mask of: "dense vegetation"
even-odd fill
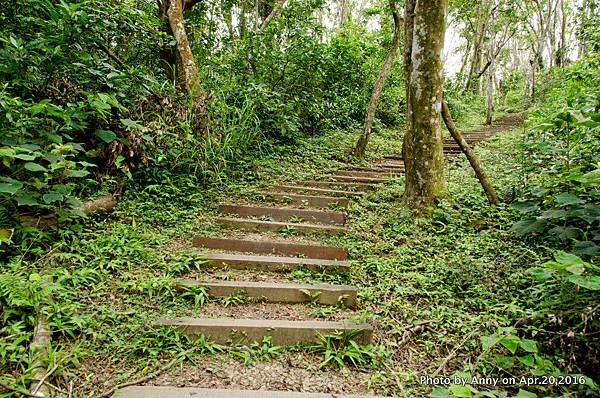
[[[447,193],[427,213],[413,213],[401,200],[405,180],[394,180],[351,206],[352,228],[347,237],[322,239],[349,247],[355,270],[352,274],[324,275],[299,270],[290,276],[295,281],[352,283],[360,288],[361,312],[355,317],[374,321],[380,338],[371,346],[334,343],[331,335],[315,346],[283,348],[266,341],[249,347],[224,348],[208,341],[192,342],[182,334],[166,329],[145,329],[149,321],[165,313],[188,315],[211,303],[204,290],[175,291],[174,278],[203,270],[195,253],[182,249],[182,237],[193,233],[220,234],[208,218],[220,198],[259,198],[258,189],[291,176],[300,179],[348,162],[362,162],[351,156],[379,70],[392,42],[393,23],[387,2],[351,2],[349,15],[331,15],[332,3],[318,0],[259,2],[261,9],[246,1],[198,2],[186,10],[185,27],[206,98],[208,125],[198,110],[198,99],[182,88],[164,57],[178,45],[153,2],[130,0],[35,0],[4,3],[0,13],[0,377],[0,396],[19,396],[13,389],[28,390],[35,367],[30,343],[39,312],[48,315],[53,332],[48,358],[57,395],[94,396],[175,358],[183,369],[217,363],[243,373],[269,360],[276,367],[291,360],[359,391],[371,390],[380,395],[454,397],[483,396],[595,396],[599,395],[600,319],[600,26],[597,7],[592,1],[463,1],[450,3],[450,25],[461,38],[461,65],[444,81],[444,96],[461,129],[474,129],[486,122],[491,84],[494,118],[523,112],[524,124],[501,134],[476,150],[501,198],[501,205],[491,208],[465,160],[449,161],[446,170]],[[401,153],[406,102],[402,56],[394,61],[379,102],[368,158]],[[562,385],[432,386],[418,382],[421,375],[441,376],[492,377],[571,376],[573,381]],[[120,202],[113,213],[85,216],[81,203],[108,192]],[[314,306],[309,316],[330,319],[336,309]],[[245,298],[232,296],[223,303],[227,308],[242,304]]]

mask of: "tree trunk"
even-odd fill
[[[247,15],[246,17],[247,11],[247,2],[246,0],[242,0],[241,2],[239,16],[239,34],[241,38],[245,37],[247,32]]]
[[[221,3],[221,9],[222,17],[227,27],[229,39],[232,45],[236,44],[235,43],[235,36],[233,26],[233,6],[229,5],[227,1],[223,0]]]
[[[461,132],[456,127],[446,101],[443,101],[442,108],[442,113],[443,119],[450,133],[465,155],[475,172],[477,177],[481,184],[490,203],[493,205],[499,204],[499,200],[494,189],[481,165],[479,160],[466,141],[462,136]]]
[[[466,46],[464,57],[462,58],[461,67],[458,74],[461,80],[464,78],[464,72],[466,67],[468,63],[468,60],[471,49],[471,41],[467,41],[467,48]]]
[[[495,27],[495,10],[492,5],[492,11],[490,27],[489,57],[490,57],[488,74],[487,97],[486,125],[492,125],[493,117],[493,104],[494,88],[495,60],[496,56],[495,41],[496,36]]]
[[[170,70],[175,69],[174,81],[179,88],[187,92],[193,99],[194,120],[193,127],[203,130],[207,129],[210,123],[208,116],[208,96],[201,86],[199,73],[194,60],[183,23],[184,19],[183,13],[184,9],[191,9],[199,0],[163,0],[159,5],[159,17],[163,24],[165,31],[174,37],[176,43],[175,54],[168,57],[165,61],[170,63]]]
[[[557,61],[559,67],[564,67],[566,63],[567,54],[566,41],[566,32],[567,16],[565,8],[564,0],[561,0],[560,5],[561,12],[560,39]]]
[[[401,22],[394,0],[390,0],[389,6],[394,20],[394,28],[392,42],[388,53],[377,80],[375,84],[367,110],[362,134],[357,142],[352,155],[362,158],[364,157],[369,138],[371,132],[378,101],[381,94],[388,75],[400,44]]]
[[[278,15],[285,6],[287,0],[281,0],[276,4],[275,4],[271,11],[264,19],[261,25],[261,30],[264,30],[268,26],[272,19],[278,16]]]
[[[476,33],[475,42],[473,48],[473,53],[465,90],[477,92],[479,91],[479,80],[476,76],[481,68],[481,51],[487,25],[487,11],[483,9],[483,5],[478,5],[478,17],[480,22]]]
[[[406,170],[404,201],[410,206],[422,210],[433,204],[436,199],[444,193],[443,167],[444,161],[440,117],[442,108],[443,70],[441,58],[445,35],[448,0],[436,0],[422,1],[408,0],[407,9],[412,2],[414,8],[414,17],[410,35],[407,35],[407,40],[412,38],[411,42],[406,42],[406,47],[410,47],[410,63],[404,67],[411,72],[406,75],[407,85],[407,128],[403,145],[403,154]],[[407,17],[406,24],[411,24]]]
[[[340,28],[348,21],[349,13],[349,8],[348,6],[349,0],[340,0],[339,4],[338,21],[338,25]]]
[[[176,41],[176,57],[177,79],[178,84],[182,86],[187,92],[193,95],[200,89],[200,80],[199,75],[188,40],[183,21],[183,9],[181,0],[168,0],[169,4],[166,11],[171,31]]]
[[[526,71],[527,75],[525,78],[524,86],[523,107],[522,105],[523,110],[527,110],[528,109],[530,105],[531,89],[531,85],[533,70],[533,61],[530,60],[530,70]]]

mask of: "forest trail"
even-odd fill
[[[256,203],[232,200],[218,205],[218,216],[213,218],[213,223],[228,230],[225,236],[195,236],[191,244],[201,251],[201,258],[205,263],[204,273],[177,281],[180,289],[205,289],[209,297],[219,299],[220,303],[201,306],[202,317],[166,317],[155,322],[154,327],[174,327],[193,338],[208,336],[217,344],[241,346],[259,343],[267,351],[276,347],[325,342],[331,344],[352,340],[364,346],[373,342],[373,327],[360,319],[356,287],[329,283],[293,283],[287,274],[304,270],[333,275],[351,272],[347,247],[319,243],[322,237],[344,235],[347,230],[346,210],[351,202],[378,188],[379,184],[402,175],[405,166],[400,156],[388,155],[368,165],[346,167],[317,177],[313,180],[292,182],[261,191],[261,200]],[[323,374],[325,380],[316,381],[288,374],[281,380],[282,374],[266,366],[258,376],[238,375],[225,382],[218,373],[232,373],[224,369],[218,371],[210,370],[213,365],[195,365],[175,376],[166,372],[150,385],[128,387],[116,392],[114,397],[125,398],[158,397],[176,398],[193,396],[210,398],[229,397],[328,397],[332,395],[275,391],[263,391],[277,385],[283,390],[290,390],[290,384],[303,383],[293,389],[304,390],[308,381],[314,385],[323,384],[325,391],[331,391],[327,374]],[[521,115],[509,114],[492,126],[463,134],[472,146],[497,133],[511,129],[521,121]],[[454,156],[461,151],[454,142],[445,139],[444,152],[447,157]],[[323,311],[327,320],[315,319],[314,311],[298,310],[298,306],[313,308],[330,306]],[[230,390],[241,387],[252,387],[247,390]],[[201,379],[198,374],[207,375]]]

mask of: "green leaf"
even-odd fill
[[[536,267],[532,267],[534,268],[529,268],[527,271],[531,274],[533,278],[539,281],[545,281],[551,278],[554,273],[554,270],[546,268]]]
[[[526,339],[522,339],[519,345],[525,351],[531,353],[537,353],[538,351],[537,344],[534,340]]]
[[[579,204],[584,203],[579,197],[573,194],[569,193],[563,193],[554,196],[554,200],[559,204],[564,205],[568,205]]]
[[[28,162],[29,163],[25,163],[24,168],[30,171],[36,172],[41,171],[47,171],[47,169],[43,166],[36,163]]]
[[[43,199],[45,203],[49,204],[53,202],[59,201],[63,199],[63,195],[59,193],[47,193],[49,194],[44,194],[42,198]]]
[[[15,158],[22,160],[29,161],[33,160],[37,157],[35,155],[21,154],[15,154],[14,157]]]
[[[90,174],[90,172],[86,170],[67,170],[65,174],[70,177],[77,178],[85,177],[86,176]]]
[[[106,143],[109,143],[113,141],[117,138],[117,136],[114,132],[107,130],[98,129],[97,131],[96,129],[95,135],[99,137],[100,139]]]
[[[556,226],[548,231],[549,233],[558,237],[559,239],[564,240],[572,239],[576,238],[580,235],[582,231],[578,228],[572,227],[568,227]]]
[[[596,185],[600,184],[600,169],[596,169],[580,176],[574,179],[577,181],[587,186]]]
[[[500,343],[508,350],[513,354],[515,353],[517,349],[520,342],[520,338],[518,336],[512,335],[508,335],[501,339]]]
[[[491,336],[481,336],[480,340],[481,340],[482,345],[482,349],[485,351],[500,341],[500,337],[493,335]]]
[[[519,391],[515,398],[537,398],[537,395],[533,393],[529,392],[525,390],[519,389]]]
[[[0,148],[0,157],[3,157],[14,158],[16,153],[14,149],[9,147],[4,147]]]
[[[517,357],[518,361],[522,363],[524,365],[529,367],[533,367],[535,364],[535,362],[533,356],[528,354],[528,355]]]
[[[585,272],[585,268],[583,264],[575,264],[566,268],[566,271],[576,275],[581,275]]]
[[[120,119],[121,123],[128,128],[133,129],[143,129],[143,126],[135,121],[134,121],[130,119]]]
[[[17,191],[23,187],[23,183],[19,181],[11,179],[9,179],[9,182],[5,183],[0,183],[0,193],[7,193],[11,195],[14,195]]]
[[[573,265],[583,263],[582,259],[576,255],[562,251],[559,251],[555,256],[555,260],[561,264],[568,265]]]
[[[571,275],[568,279],[568,281],[577,285],[585,289],[592,290],[600,290],[600,276],[590,275]]]
[[[499,355],[494,358],[497,366],[504,369],[509,369],[513,367],[514,365],[514,357]]]
[[[454,397],[461,397],[459,398],[471,397],[473,396],[472,387],[467,385],[464,386],[456,384],[454,384],[449,387],[450,392],[452,393]]]
[[[585,221],[590,225],[596,221],[600,220],[600,207],[591,204],[587,204],[582,208],[575,212],[577,216]]]
[[[54,134],[48,134],[47,137],[50,141],[58,144],[62,144],[63,140],[63,139],[60,135]]]
[[[578,255],[582,255],[595,256],[600,254],[600,247],[595,243],[591,241],[582,241],[576,243],[573,247],[573,253]]]
[[[40,204],[37,200],[37,194],[29,193],[20,193],[16,195],[17,204],[20,206],[36,206]]]
[[[541,218],[546,219],[564,219],[568,213],[564,210],[560,209],[550,209],[552,210],[548,210],[541,213]]]
[[[511,207],[518,211],[522,213],[526,213],[534,211],[539,209],[539,205],[538,207],[539,201],[530,200],[528,201],[524,201],[516,202],[511,205]]]
[[[538,218],[529,218],[520,221],[516,223],[511,227],[511,231],[519,235],[523,235],[545,231],[544,230],[547,224],[545,220]]]

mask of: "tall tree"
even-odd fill
[[[175,39],[176,45],[173,51],[163,51],[162,55],[167,75],[183,90],[184,90],[194,99],[193,103],[194,109],[198,122],[197,126],[203,129],[208,127],[208,96],[201,86],[199,73],[193,56],[184,25],[184,10],[189,10],[200,0],[161,0],[159,3],[159,17],[165,31]]]
[[[496,30],[495,21],[496,7],[494,4],[491,11],[490,33],[489,52],[488,82],[487,89],[487,104],[486,121],[486,125],[491,125],[493,118],[493,110],[494,88],[495,69],[496,57],[496,50],[495,46],[496,40]]]
[[[443,167],[444,161],[441,128],[441,117],[443,94],[443,70],[441,57],[444,44],[448,6],[448,0],[432,0],[426,1],[408,0],[406,4],[405,31],[405,70],[407,106],[406,121],[406,132],[403,145],[403,154],[406,170],[404,201],[410,206],[421,210],[433,204],[435,199],[443,194],[445,187],[443,176]]]
[[[379,75],[374,87],[370,101],[368,105],[362,133],[354,149],[353,154],[358,157],[364,157],[369,138],[372,128],[378,101],[380,97],[386,80],[399,47],[402,21],[397,9],[396,4],[394,0],[390,0],[389,5],[394,23],[394,29],[392,38],[392,42],[385,60],[383,64]]]
[[[339,0],[338,21],[338,26],[341,27],[348,21],[349,17],[349,0]]]
[[[485,2],[477,5],[477,15],[476,20],[477,28],[473,40],[474,41],[473,50],[469,72],[467,78],[465,89],[468,91],[478,92],[480,87],[479,81],[481,64],[485,34],[487,30],[489,14],[487,6],[489,2]]]

